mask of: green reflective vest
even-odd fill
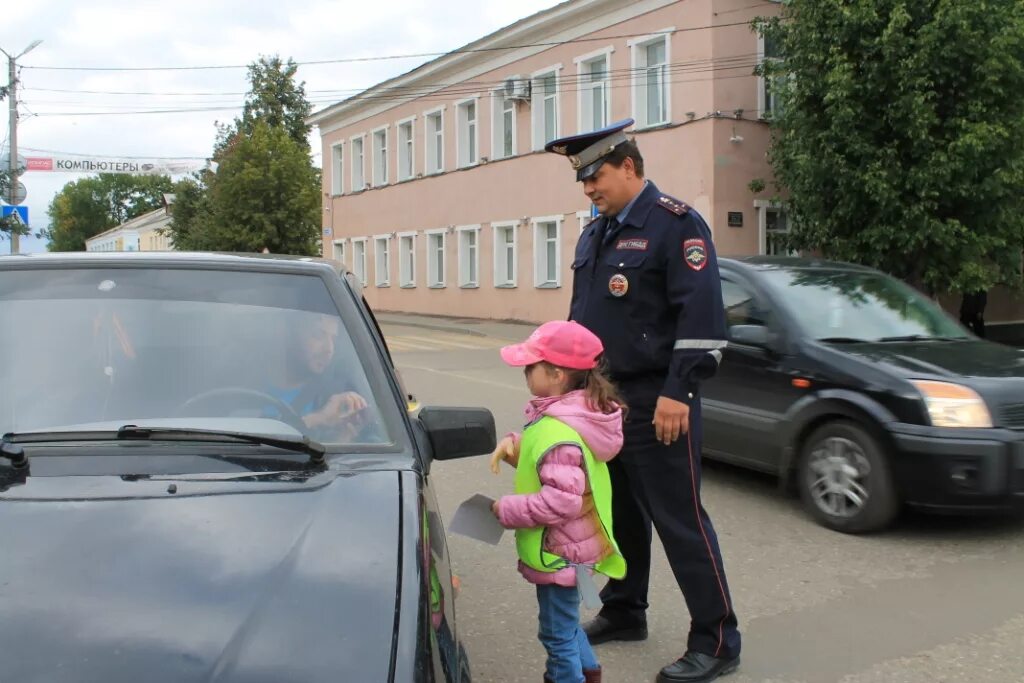
[[[530,494],[540,492],[542,485],[538,472],[543,459],[555,446],[568,444],[578,446],[583,454],[583,462],[587,480],[604,533],[613,549],[613,553],[593,566],[596,571],[612,578],[620,579],[625,576],[627,566],[614,538],[612,523],[612,493],[607,463],[597,461],[579,433],[564,423],[552,417],[545,416],[526,428],[521,437],[520,454],[515,476],[515,490],[517,494]],[[541,572],[554,572],[571,565],[565,558],[544,550],[544,539],[547,527],[535,527],[515,530],[518,557],[528,566]]]

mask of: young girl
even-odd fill
[[[607,462],[617,455],[622,445],[622,406],[614,388],[598,368],[598,359],[604,350],[598,338],[576,322],[552,321],[541,326],[523,343],[502,348],[501,357],[509,366],[524,367],[527,384],[534,397],[525,409],[528,423],[521,436],[513,434],[505,438],[491,456],[491,470],[498,473],[501,459],[516,467],[515,495],[504,496],[493,504],[494,513],[504,527],[515,529],[520,573],[536,586],[539,606],[539,638],[547,651],[545,683],[600,683],[602,672],[580,623],[577,572],[596,571],[615,578],[623,578],[626,566],[612,535],[611,490]]]

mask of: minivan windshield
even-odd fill
[[[314,275],[187,268],[149,268],[12,269],[0,272],[0,346],[6,353],[0,368],[0,433],[51,430],[113,429],[128,424],[306,435],[326,444],[380,444],[392,442],[366,369],[324,280]]]
[[[878,272],[816,269],[779,269],[765,270],[763,274],[787,309],[797,320],[806,334],[815,339],[854,341],[891,341],[929,339],[970,339],[970,335],[936,304],[909,286],[893,277]]]

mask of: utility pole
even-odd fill
[[[18,121],[17,100],[17,79],[16,60],[38,46],[43,41],[35,40],[19,54],[12,56],[0,47],[0,51],[8,57],[9,75],[9,87],[7,95],[9,102],[9,189],[8,203],[14,207],[17,202],[17,192],[19,171],[17,161],[18,157],[17,148],[17,125]],[[14,254],[20,252],[20,235],[12,229],[10,253]]]

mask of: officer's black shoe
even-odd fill
[[[595,645],[616,640],[623,641],[642,641],[647,639],[648,635],[646,622],[625,622],[617,620],[612,620],[599,614],[595,618],[583,625],[584,630],[591,645]]]
[[[657,683],[708,683],[722,676],[734,672],[739,666],[740,660],[739,656],[732,658],[718,658],[705,654],[692,651],[687,651],[682,658],[662,669],[657,677]]]

